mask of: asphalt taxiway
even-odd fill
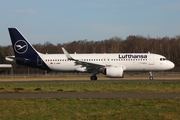
[[[59,82],[63,82],[67,83],[70,82],[68,83],[75,82],[73,83],[82,82],[101,82],[105,83],[112,82],[153,82],[151,83],[156,82],[180,82],[180,79],[172,80],[167,79],[169,80],[162,80],[164,79],[160,80],[159,79],[157,80],[130,80],[132,79],[124,80],[37,80],[39,79],[33,80],[29,80],[23,79],[25,80],[0,80],[0,83],[48,83]]]

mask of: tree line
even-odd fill
[[[69,53],[75,53],[73,52],[80,53],[146,53],[148,52],[153,53],[160,54],[166,57],[170,60],[175,63],[175,68],[171,71],[179,72],[180,70],[180,36],[177,36],[172,38],[168,37],[156,38],[149,37],[129,35],[124,41],[123,39],[118,37],[114,37],[109,39],[99,41],[95,41],[91,40],[92,41],[85,40],[81,40],[65,43],[59,43],[55,45],[51,42],[47,42],[43,44],[33,44],[36,50],[42,53],[49,53],[47,54],[55,53],[53,54],[59,53],[63,53],[61,49],[62,45]],[[8,45],[10,46],[0,46],[0,63],[7,63],[9,62],[5,61],[5,56],[15,55],[14,54],[12,46],[13,45]],[[18,66],[20,65],[13,64],[14,69],[19,69],[24,67],[22,66]]]

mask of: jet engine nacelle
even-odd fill
[[[124,69],[123,71],[123,66],[113,66],[111,67],[106,67],[104,71],[104,73],[107,77],[111,77],[122,78],[124,77],[124,72],[123,74]]]

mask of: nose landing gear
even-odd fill
[[[152,72],[149,72],[149,80],[153,80],[153,77]]]

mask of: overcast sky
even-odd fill
[[[130,35],[141,35],[145,37],[149,36],[152,37],[174,37],[180,34],[180,0],[0,0],[0,45],[2,46],[11,45],[9,34],[7,28],[12,27],[17,27],[29,41],[30,43],[35,44],[41,43],[42,44],[49,41],[53,44],[70,42],[78,40],[83,40],[85,39],[98,41],[108,39],[116,36],[125,39]]]

